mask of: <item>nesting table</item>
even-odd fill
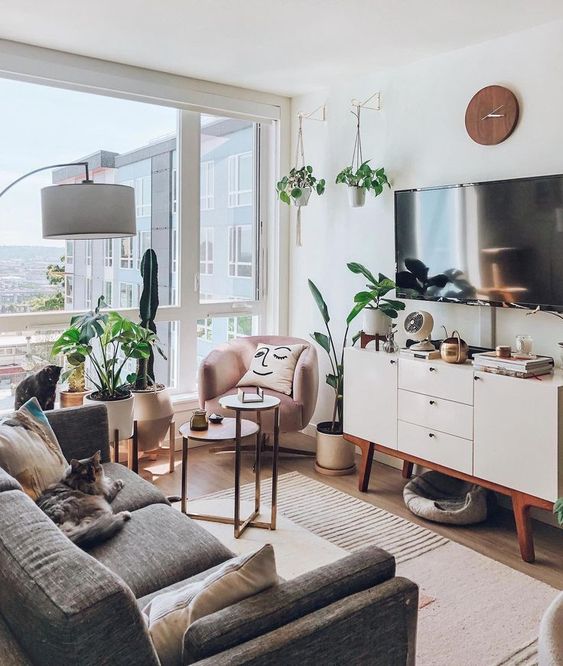
[[[224,418],[220,424],[209,423],[208,429],[203,431],[191,430],[189,422],[182,425],[179,430],[183,438],[182,455],[182,473],[181,510],[191,518],[234,525],[234,537],[238,539],[248,527],[276,530],[277,496],[279,443],[279,413],[280,399],[265,394],[263,401],[258,403],[242,403],[235,394],[220,399],[221,408],[234,411],[234,418]],[[190,513],[188,509],[187,477],[188,471],[188,444],[190,440],[204,442],[216,442],[235,441],[235,461],[234,514],[233,518],[208,514]],[[261,440],[262,436],[261,421],[261,412],[274,410],[274,432],[272,470],[271,514],[269,522],[255,520],[260,513],[261,497]],[[254,510],[247,518],[241,519],[240,508],[241,444],[242,438],[255,435],[255,479]],[[242,418],[242,413],[255,412],[256,422]]]

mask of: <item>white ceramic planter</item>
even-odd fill
[[[355,469],[354,458],[355,449],[354,445],[346,441],[341,434],[333,434],[321,431],[317,427],[316,471],[330,475],[335,474],[348,474],[353,473]],[[327,424],[319,424],[320,427]]]
[[[364,188],[355,186],[348,186],[348,195],[350,206],[353,208],[359,207],[363,207],[365,203],[366,195],[366,191]]]
[[[362,331],[368,335],[387,335],[390,322],[390,318],[378,309],[368,308],[363,309],[363,322]]]
[[[150,391],[133,391],[134,405],[134,418],[137,422],[138,444],[139,451],[147,451],[159,448],[166,436],[174,413],[169,393],[166,387]]]
[[[119,430],[119,436],[120,440],[124,440],[133,436],[133,421],[134,399],[132,395],[126,398],[120,400],[106,401],[96,400],[92,399],[91,395],[87,395],[84,400],[85,404],[105,404],[108,415],[108,431],[110,443],[114,441],[114,436],[115,430]]]
[[[302,192],[301,196],[296,198],[292,198],[294,205],[298,207],[302,207],[307,206],[312,190],[309,186],[304,188],[302,188]]]

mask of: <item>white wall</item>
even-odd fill
[[[295,210],[292,214],[290,305],[290,334],[305,337],[313,330],[322,330],[322,322],[307,288],[307,277],[316,282],[326,298],[336,330],[341,335],[354,293],[362,287],[362,280],[347,271],[346,262],[356,260],[373,269],[394,276],[393,195],[391,191],[355,210],[348,208],[346,187],[333,185],[337,172],[351,161],[355,127],[350,104],[352,98],[365,99],[378,90],[382,92],[382,110],[362,112],[364,159],[372,158],[372,165],[384,166],[396,189],[563,172],[563,22],[558,22],[367,77],[338,80],[327,90],[293,99],[292,118],[300,111],[308,112],[324,102],[327,106],[327,123],[305,121],[304,136],[306,161],[313,165],[316,175],[327,179],[328,189],[322,198],[313,197],[303,213],[303,247],[295,247]],[[503,84],[514,91],[520,103],[520,121],[512,137],[498,146],[479,146],[467,136],[464,125],[465,108],[475,92],[488,84]],[[563,322],[545,313],[531,317],[512,310],[497,311],[497,343],[512,343],[516,334],[523,332],[533,335],[537,351],[557,356],[557,342],[563,339]],[[450,304],[424,304],[435,316],[436,325],[459,329],[466,341],[479,343],[479,308]],[[331,393],[321,381],[321,395],[313,422],[329,418]],[[407,311],[420,308],[420,302],[407,302]],[[322,375],[328,367],[321,355]],[[292,132],[295,141],[296,125]]]

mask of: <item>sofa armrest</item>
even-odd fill
[[[104,405],[100,404],[54,410],[45,412],[67,460],[74,458],[80,459],[88,457],[100,449],[102,456],[102,462],[110,462],[110,456],[107,411]]]
[[[245,372],[245,368],[235,344],[223,345],[212,351],[208,355],[200,364],[198,372],[198,386],[200,407],[205,409],[205,402],[223,394],[235,387]]]
[[[368,546],[337,561],[309,572],[292,580],[284,582],[248,599],[198,620],[190,626],[184,637],[184,651],[189,664],[210,657],[234,646],[281,627],[295,620],[357,592],[373,587],[395,575],[395,562],[392,555],[374,546]]]
[[[301,354],[295,367],[293,386],[293,397],[294,401],[302,405],[302,410],[303,428],[308,425],[316,407],[318,394],[319,379],[317,353],[314,346],[311,343]]]
[[[242,664],[251,664],[255,666],[271,666],[275,664],[298,664],[302,666],[316,666],[320,664],[346,664],[350,666],[414,666],[415,660],[418,590],[415,584],[405,578],[394,578],[369,589],[357,592],[275,630],[232,648],[222,653],[198,662],[198,666],[236,666]]]

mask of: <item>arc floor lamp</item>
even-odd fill
[[[0,197],[22,180],[36,173],[50,169],[74,166],[83,166],[85,170],[85,179],[80,183],[55,185],[47,186],[41,190],[42,213],[42,234],[44,239],[74,239],[79,240],[136,236],[136,227],[134,189],[129,186],[117,184],[95,183],[89,178],[89,166],[87,162],[74,162],[44,166],[29,172],[18,178],[0,192]]]

